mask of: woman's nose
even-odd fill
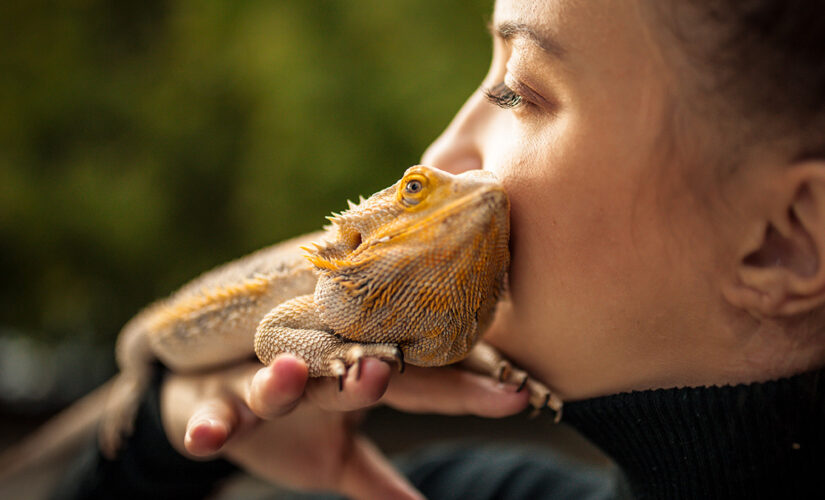
[[[428,165],[453,173],[459,173],[469,170],[483,168],[484,153],[482,149],[484,133],[487,127],[488,118],[493,108],[485,99],[482,93],[477,91],[467,100],[448,126],[442,133],[426,150],[422,157],[421,164]]]

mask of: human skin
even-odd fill
[[[452,368],[431,369],[409,366],[403,376],[395,378],[395,368],[375,359],[363,360],[360,379],[351,370],[345,379],[343,392],[333,380],[308,379],[306,364],[290,354],[281,354],[267,368],[253,362],[196,375],[168,374],[161,389],[161,408],[163,423],[171,444],[181,453],[195,459],[207,459],[220,455],[259,477],[296,489],[336,491],[350,498],[362,499],[381,498],[420,499],[421,495],[390,464],[371,442],[354,431],[362,409],[381,401],[403,411],[502,417],[519,412],[527,406],[527,394],[514,386],[505,386],[489,378]]]
[[[742,274],[758,270],[742,259],[759,249],[767,227],[785,225],[782,213],[794,205],[793,191],[807,182],[820,186],[819,164],[794,164],[787,149],[755,147],[736,175],[720,176],[720,166],[710,161],[725,144],[701,135],[712,127],[700,117],[687,117],[699,131],[677,139],[668,120],[676,100],[690,91],[672,76],[678,63],[666,60],[674,53],[647,2],[558,1],[550,2],[498,1],[492,27],[510,36],[496,35],[493,61],[481,89],[503,82],[522,96],[522,104],[506,111],[489,105],[481,90],[473,94],[444,133],[427,151],[422,162],[455,172],[478,167],[497,173],[511,198],[511,301],[504,304],[487,339],[567,399],[579,399],[628,390],[759,381],[791,374],[823,364],[822,342],[806,346],[789,334],[780,312],[742,302],[743,295],[785,293],[760,283],[743,283]],[[806,247],[821,231],[797,227],[799,246]],[[687,152],[673,142],[697,140],[699,153]],[[541,48],[524,29],[531,29],[554,46]],[[815,251],[803,248],[805,266],[817,267]],[[810,304],[821,304],[821,283],[815,283]],[[764,203],[775,196],[776,207]]]
[[[730,258],[722,241],[710,241],[718,220],[736,226],[724,206],[702,206],[728,193],[705,193],[701,200],[693,187],[712,185],[715,174],[709,165],[694,165],[668,154],[665,122],[671,90],[659,41],[637,4],[614,2],[535,2],[501,1],[496,4],[492,25],[524,24],[558,45],[556,53],[541,49],[528,35],[514,35],[507,41],[496,35],[493,62],[481,89],[504,82],[531,102],[506,111],[490,105],[480,90],[470,98],[447,129],[425,154],[422,161],[453,172],[482,167],[498,174],[511,198],[512,237],[511,302],[505,304],[487,338],[543,381],[547,381],[565,399],[577,399],[633,389],[751,380],[736,327],[722,320],[729,311],[718,290],[718,262]]]
[[[704,112],[714,106],[691,86],[692,74],[646,2],[500,0],[493,15],[494,55],[488,75],[421,161],[452,172],[481,168],[496,172],[510,195],[512,213],[510,299],[502,304],[487,339],[567,401],[636,389],[761,381],[825,365],[825,351],[818,324],[799,320],[800,312],[815,318],[825,299],[825,165],[819,161],[797,161],[792,141],[736,144],[738,168],[723,170],[718,160],[739,137],[726,136],[715,127],[720,120]],[[324,487],[369,499],[369,484],[379,484],[382,496],[414,497],[416,493],[375,454],[342,452],[363,449],[344,412],[380,401],[403,410],[505,416],[525,408],[524,394],[451,368],[418,370],[398,376],[376,361],[361,380],[347,380],[342,394],[328,381],[307,381],[303,363],[287,356],[268,368],[216,372],[203,379],[172,376],[164,388],[165,422],[170,439],[182,451],[204,457],[219,452],[249,468],[267,462],[272,480],[289,462],[266,435],[301,430],[284,416],[296,407],[310,415],[326,415],[318,434],[306,433],[306,449],[320,453],[306,460],[323,465]],[[483,91],[503,82],[521,95],[521,102],[507,110],[488,102]],[[289,478],[296,487],[312,474],[305,466]],[[531,34],[555,41],[541,49]]]

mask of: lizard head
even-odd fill
[[[390,338],[411,343],[427,337],[451,339],[462,347],[438,347],[439,354],[462,355],[474,342],[477,331],[487,324],[503,286],[509,261],[509,201],[502,186],[490,172],[472,171],[455,175],[425,166],[415,166],[408,169],[398,182],[332,218],[333,239],[308,250],[307,257],[320,274],[314,300],[324,321],[339,334],[352,340]],[[418,363],[444,364],[447,359],[422,359]]]
[[[456,176],[427,166],[418,165],[409,168],[398,182],[366,199],[361,198],[359,204],[349,203],[349,210],[327,218],[334,228],[334,239],[307,249],[307,258],[320,271],[336,271],[379,255],[388,248],[403,244],[447,246],[455,239],[451,222],[466,225],[467,233],[474,222],[484,224],[496,215],[500,220],[509,218],[509,205],[505,192],[492,173],[475,169]]]

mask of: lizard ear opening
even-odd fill
[[[347,225],[339,224],[337,242],[330,247],[335,247],[336,252],[335,257],[340,258],[344,258],[350,253],[358,248],[362,243],[363,238],[361,232],[357,229],[348,224]]]
[[[352,231],[353,234],[350,236],[350,240],[349,243],[352,250],[355,250],[361,245],[362,241],[362,236],[360,232],[356,231]]]

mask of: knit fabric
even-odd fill
[[[825,390],[822,370],[768,382],[716,387],[693,387],[630,392],[565,404],[565,420],[610,455],[626,475],[634,495],[639,499],[724,498],[825,498]]]

